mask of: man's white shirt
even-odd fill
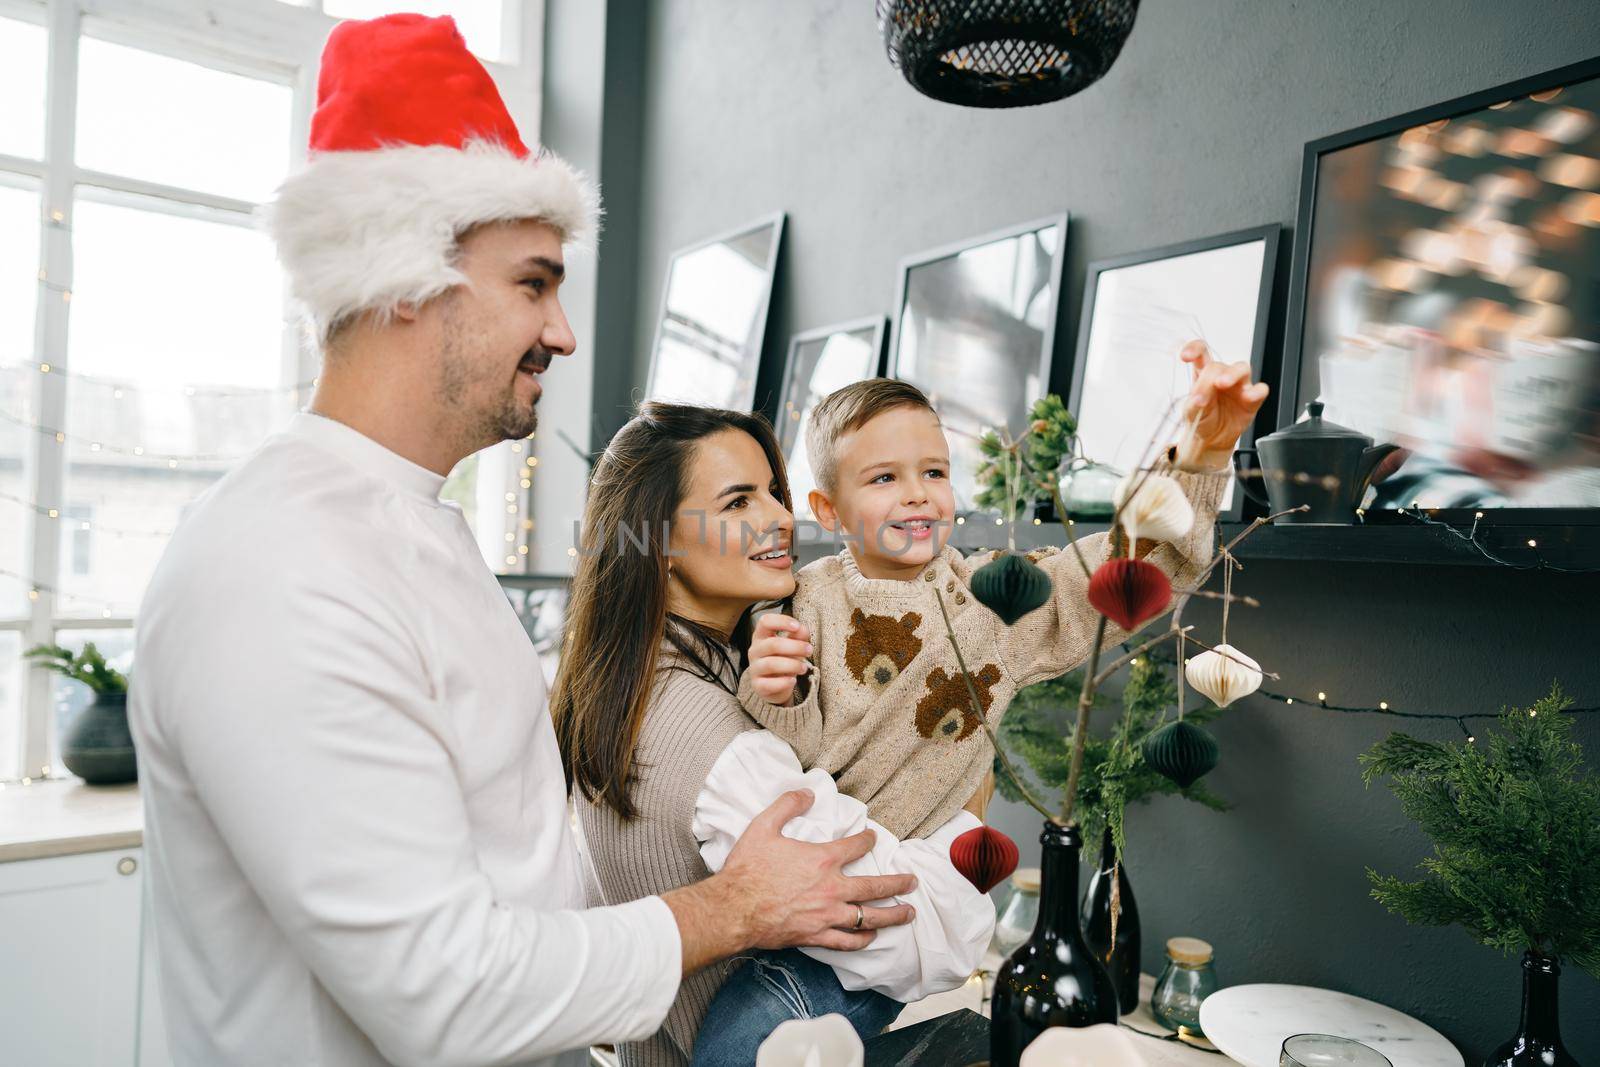
[[[139,755],[162,986],[172,1051],[179,1065],[307,1065],[524,1063],[578,1066],[589,1043],[642,1038],[657,1030],[680,984],[681,946],[675,920],[659,897],[586,911],[559,755],[537,656],[456,506],[437,499],[444,480],[338,422],[304,413],[191,507],[157,569],[141,609],[130,709]]]

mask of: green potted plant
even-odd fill
[[[45,668],[83,683],[94,693],[93,703],[75,718],[62,737],[60,747],[62,761],[68,769],[91,784],[104,785],[128,783],[138,779],[133,741],[126,714],[128,685],[126,677],[108,664],[93,642],[86,642],[82,651],[76,654],[61,645],[40,645],[28,650],[25,656]]]
[[[1126,842],[1125,808],[1160,795],[1178,795],[1221,812],[1227,804],[1199,781],[1184,789],[1149,765],[1140,752],[1144,740],[1167,722],[1179,698],[1166,666],[1145,655],[1131,661],[1121,700],[1123,713],[1106,737],[1087,736],[1077,787],[1076,811],[1086,838],[1101,837],[1101,857],[1084,896],[1080,917],[1087,943],[1105,961],[1117,988],[1120,1008],[1125,1014],[1137,1008],[1141,933],[1137,905],[1121,854]],[[1054,794],[1064,789],[1068,780],[1075,727],[1069,713],[1078,706],[1083,684],[1083,672],[1073,672],[1051,681],[1038,683],[1018,692],[996,734],[1009,753],[1020,759],[1040,786]],[[1022,792],[997,760],[996,779],[998,792],[1015,802],[1023,800]],[[1210,705],[1187,712],[1186,721],[1203,726],[1222,712]],[[1113,703],[1101,693],[1094,694],[1095,706],[1109,708]]]
[[[1523,951],[1523,1005],[1519,1032],[1492,1055],[1486,1064],[1522,1067],[1577,1067],[1561,1042],[1557,1010],[1558,977],[1563,959],[1600,978],[1600,779],[1585,769],[1583,749],[1570,738],[1571,717],[1561,713],[1570,703],[1558,686],[1530,708],[1503,710],[1495,732],[1456,743],[1429,743],[1395,732],[1361,757],[1366,783],[1385,775],[1406,813],[1434,840],[1434,854],[1420,862],[1421,878],[1410,880],[1369,870],[1375,898],[1413,924],[1462,926],[1480,942],[1504,953]]]

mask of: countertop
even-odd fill
[[[110,786],[89,786],[77,779],[51,779],[24,784],[16,783],[0,784],[0,863],[142,846],[143,813],[137,784]]]

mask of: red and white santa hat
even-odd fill
[[[469,51],[452,18],[399,14],[367,21],[344,21],[333,30],[323,52],[307,165],[284,182],[265,216],[295,296],[311,319],[320,343],[333,326],[356,313],[427,301],[466,280],[454,264],[458,237],[475,226],[489,222],[537,219],[556,229],[565,244],[592,239],[600,212],[596,185],[555,155],[527,149],[488,72]]]

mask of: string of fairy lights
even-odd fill
[[[279,388],[235,388],[186,385],[181,387],[140,385],[69,371],[54,362],[0,363],[0,374],[19,373],[61,376],[73,391],[88,386],[112,390],[112,398],[119,401],[129,396],[181,396],[204,404],[248,398],[278,400],[305,394],[319,383],[315,378]],[[203,474],[220,475],[227,466],[244,458],[245,453],[167,452],[141,444],[117,443],[91,434],[75,433],[0,409],[0,421],[53,440],[58,446],[73,443],[89,452],[133,458],[141,467],[164,467],[169,471],[198,468]],[[522,494],[508,490],[504,495],[505,514],[511,528],[505,531],[505,565],[515,567],[527,560],[534,523],[526,513],[533,475],[540,462],[529,439],[509,442],[509,450],[516,458],[513,471]],[[0,579],[10,579],[22,588],[29,604],[47,597],[65,607],[70,615],[55,621],[61,626],[91,622],[90,612],[103,620],[124,619],[132,612],[128,604],[86,594],[41,581],[20,571],[0,566]],[[73,513],[73,509],[0,490],[0,502],[60,524],[61,529],[100,534],[117,539],[140,538],[161,542],[172,536],[174,527],[135,527],[102,522]],[[8,784],[25,786],[58,776],[55,767],[41,766],[40,774],[0,780],[0,790]],[[50,285],[70,301],[70,290]]]
[[[1313,699],[1258,687],[1247,699],[1260,697],[1285,706],[1296,706],[1347,715],[1375,715],[1408,720],[1451,722],[1457,726],[1467,743],[1476,743],[1477,737],[1467,723],[1473,721],[1498,720],[1502,712],[1468,712],[1464,713],[1419,711],[1394,707],[1387,700],[1380,700],[1376,705],[1342,704],[1330,699],[1327,691],[1319,690]],[[1564,709],[1562,714],[1577,715],[1600,714],[1600,705],[1574,705]],[[1133,650],[1126,642],[1121,645],[1125,652]],[[1130,664],[1137,665],[1139,661],[1136,657]],[[1529,714],[1537,714],[1530,709]]]
[[[1456,540],[1472,547],[1484,558],[1497,565],[1516,570],[1540,570],[1571,574],[1594,573],[1600,568],[1563,566],[1551,563],[1540,553],[1538,539],[1534,537],[1525,538],[1525,546],[1533,557],[1532,562],[1520,562],[1509,559],[1485,545],[1479,538],[1479,532],[1485,518],[1484,511],[1475,511],[1472,527],[1464,532],[1453,525],[1428,514],[1420,507],[1398,509],[1400,514],[1423,525],[1441,530]]]

